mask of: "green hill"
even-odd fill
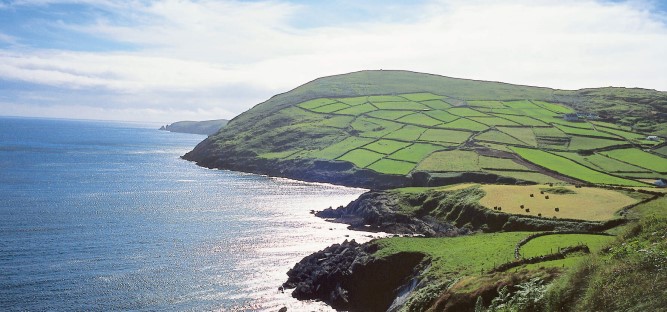
[[[606,88],[571,91],[461,79],[403,71],[362,71],[343,75],[320,78],[285,93],[277,95],[233,119],[225,128],[205,140],[183,157],[204,166],[348,185],[381,188],[411,185],[433,185],[467,181],[515,183],[526,182],[546,183],[559,181],[644,187],[649,180],[667,174],[667,160],[660,152],[645,151],[661,143],[645,140],[647,135],[667,135],[667,93],[642,89]],[[565,120],[564,114],[578,114],[577,121]]]
[[[228,123],[228,120],[222,119],[217,120],[197,121],[180,121],[161,127],[160,130],[164,130],[172,132],[185,133],[208,135],[211,135],[216,133]]]

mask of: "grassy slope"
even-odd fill
[[[465,168],[452,169],[453,163],[442,162],[433,166],[428,154],[451,149],[470,150],[467,144],[472,143],[508,151],[507,145],[575,152],[580,150],[628,145],[630,139],[635,144],[647,143],[637,140],[642,134],[613,133],[626,128],[610,123],[575,123],[563,121],[559,114],[571,111],[563,103],[580,107],[590,102],[590,111],[598,111],[598,96],[587,93],[451,78],[433,75],[400,71],[364,71],[317,79],[286,93],[275,96],[233,119],[228,126],[205,142],[207,155],[256,155],[260,158],[278,160],[313,160],[317,159],[349,161],[358,169],[365,168],[384,174],[407,175],[417,170],[437,172],[458,171],[472,171],[485,172],[538,182],[551,181],[549,177],[522,166],[509,170],[496,158],[499,166],[474,163]],[[644,114],[645,109],[654,109],[651,105],[631,102],[627,97],[623,105],[617,99],[614,113],[626,106],[634,114]],[[633,89],[633,101],[642,101],[642,94],[653,102],[667,96],[662,93]],[[382,138],[394,140],[391,147],[401,147],[397,150],[384,146],[387,141],[374,141]],[[634,184],[623,179],[608,179],[611,184]],[[583,180],[594,183],[602,183],[597,179]],[[539,165],[545,167],[539,160],[533,160]],[[592,165],[594,170],[604,171]],[[420,150],[417,154],[408,151]]]

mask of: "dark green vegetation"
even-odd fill
[[[370,187],[390,187],[429,183],[429,177],[445,176],[465,181],[483,175],[505,181],[552,182],[556,181],[633,186],[647,185],[640,179],[657,178],[667,173],[667,161],[659,147],[654,153],[639,150],[652,148],[657,143],[645,140],[647,134],[659,134],[667,131],[661,120],[667,110],[661,103],[667,103],[667,94],[650,90],[613,88],[569,91],[460,79],[402,71],[364,71],[318,79],[283,94],[278,95],[235,118],[224,130],[210,137],[185,157],[205,166],[285,176],[301,179]],[[562,115],[575,112],[582,113],[580,121],[566,121]],[[390,182],[378,183],[379,178]]]
[[[211,135],[216,133],[230,121],[223,119],[217,119],[219,120],[197,121],[180,121],[167,125],[161,127],[160,130],[166,130],[171,132],[186,133],[207,135]]]

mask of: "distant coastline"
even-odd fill
[[[216,119],[218,120],[196,121],[180,121],[170,124],[162,126],[159,130],[163,130],[172,132],[183,133],[210,135],[214,134],[226,125],[230,121],[225,119]]]

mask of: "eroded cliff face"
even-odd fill
[[[425,262],[425,255],[420,253],[412,253],[404,252],[391,255],[384,258],[375,258],[372,254],[377,250],[377,246],[373,244],[359,244],[353,240],[330,246],[305,258],[294,266],[288,273],[289,279],[282,285],[288,289],[294,288],[292,296],[301,300],[317,299],[327,303],[334,308],[351,311],[386,311],[391,305],[399,293],[400,288],[411,281],[418,273],[419,269]]]

